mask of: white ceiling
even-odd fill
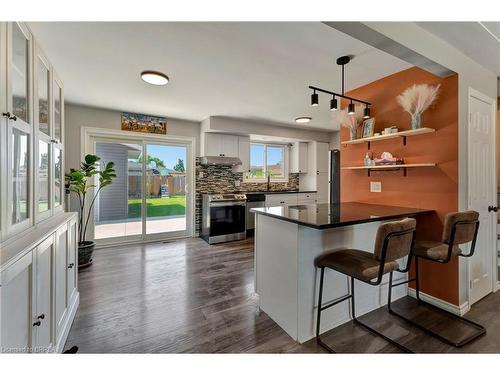
[[[338,126],[333,123],[329,107],[329,97],[320,95],[320,107],[309,107],[310,93],[307,86],[311,84],[340,92],[340,70],[334,60],[341,55],[356,55],[346,69],[346,91],[410,67],[410,65],[321,23],[273,23],[157,22],[118,23],[114,22],[92,23],[47,22],[43,23],[30,23],[33,32],[64,82],[67,101],[92,106],[198,121],[213,115],[237,117],[271,122],[291,126],[337,130]],[[167,86],[157,87],[146,84],[139,77],[140,72],[149,69],[162,71],[171,78]],[[296,125],[293,118],[306,115],[314,118],[309,124]]]
[[[493,72],[500,77],[500,22],[419,22],[418,25],[442,39],[459,50],[464,54],[487,69]]]

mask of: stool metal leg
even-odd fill
[[[407,353],[413,353],[411,350],[393,340],[357,319],[355,312],[355,299],[354,278],[351,277],[350,289],[350,293],[322,307],[322,298],[324,282],[324,273],[325,269],[321,268],[319,289],[317,318],[316,327],[316,340],[319,345],[331,353],[336,353],[336,351],[321,340],[320,330],[321,316],[321,312],[350,298],[351,298],[351,310],[353,322],[361,326],[370,332],[384,339],[397,347]],[[391,281],[392,279],[392,272],[391,274]],[[389,288],[389,294],[391,289]]]
[[[352,297],[351,304],[352,302],[353,320],[355,323],[360,325],[372,333],[380,337],[389,342],[397,347],[401,350],[407,353],[414,353],[410,349],[395,341],[378,331],[357,319],[355,315],[355,303],[354,282],[354,278],[351,278],[351,289]],[[392,273],[391,271],[390,276],[392,282]],[[391,289],[389,286],[389,294]]]
[[[481,336],[486,333],[485,327],[475,322],[442,309],[435,306],[420,299],[419,268],[418,266],[419,262],[419,257],[416,257],[416,297],[419,304],[424,305],[449,317],[454,320],[460,321],[469,326],[477,330],[475,333],[459,341],[453,341],[445,337],[434,331],[433,331],[403,315],[392,310],[391,305],[391,291],[392,287],[404,284],[401,283],[392,286],[392,277],[389,286],[389,291],[388,312],[403,320],[407,323],[416,327],[433,337],[449,345],[457,347],[461,347]]]

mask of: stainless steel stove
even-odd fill
[[[201,237],[210,244],[225,242],[229,241],[246,239],[246,194],[204,194],[202,206],[202,232]]]

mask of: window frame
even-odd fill
[[[252,145],[264,146],[264,174],[266,175],[268,169],[267,162],[268,162],[267,155],[267,151],[268,147],[278,147],[283,149],[283,168],[284,176],[274,177],[271,176],[270,182],[289,182],[289,146],[286,144],[275,143],[257,142],[250,142],[249,153],[249,169],[251,166],[251,153]],[[266,183],[268,178],[256,178],[248,177],[248,173],[243,173],[243,181],[249,183]]]

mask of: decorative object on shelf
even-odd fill
[[[100,157],[91,154],[87,154],[78,170],[70,169],[70,173],[65,176],[69,183],[69,190],[78,196],[79,208],[78,243],[78,260],[79,268],[91,265],[92,259],[92,255],[95,245],[95,241],[86,240],[87,230],[89,222],[96,199],[101,189],[111,184],[116,175],[113,162],[108,162],[99,171],[99,163]],[[98,188],[93,197],[87,197],[92,188]],[[98,186],[95,185],[95,179],[98,175]],[[91,199],[89,205],[87,199]]]
[[[373,155],[374,154],[370,151],[366,153],[364,160],[364,165],[366,166],[370,166],[374,165]]]
[[[374,135],[375,118],[371,118],[363,121],[362,138],[371,137]]]
[[[411,118],[411,129],[419,129],[421,126],[421,115],[426,110],[434,103],[438,96],[440,85],[434,86],[423,84],[417,85],[415,84],[408,88],[396,98],[398,102],[404,110],[410,114]]]
[[[165,118],[133,113],[123,112],[121,119],[121,130],[138,132],[143,133],[147,133],[160,134],[164,135],[167,134],[167,119]]]
[[[378,166],[381,165],[395,165],[404,164],[404,162],[402,158],[398,158],[394,157],[391,153],[387,152],[383,152],[380,158],[376,158],[372,161],[374,161],[374,165]]]
[[[354,140],[357,139],[357,130],[362,123],[363,115],[363,111],[362,106],[356,105],[354,109],[354,115],[350,115],[347,109],[344,109],[337,112],[337,121],[344,127],[349,129],[350,133],[350,140]]]
[[[314,91],[311,95],[311,106],[315,107],[319,105],[319,97],[317,91],[327,94],[332,96],[330,102],[330,110],[335,111],[339,109],[338,106],[339,103],[337,97],[342,98],[349,100],[348,109],[347,111],[349,115],[354,115],[356,111],[355,110],[355,106],[353,102],[360,103],[364,109],[362,109],[362,118],[366,119],[370,118],[370,109],[371,103],[349,96],[345,95],[345,65],[351,61],[352,56],[342,56],[336,59],[337,65],[341,66],[341,94],[331,91],[312,86],[308,88]]]

